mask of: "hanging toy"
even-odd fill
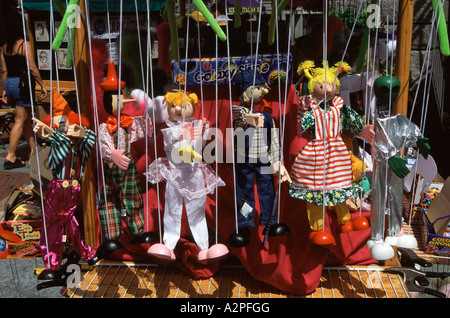
[[[67,52],[67,62],[66,67],[71,69],[72,65],[72,51],[75,46],[75,34],[76,26],[79,22],[77,21],[79,13],[79,0],[70,0],[66,10],[63,14],[61,10],[62,6],[59,0],[54,2],[57,3],[57,6],[63,16],[63,18],[59,29],[52,44],[52,49],[56,52],[60,47],[62,43],[68,28],[69,28],[70,33]]]
[[[213,193],[216,187],[225,185],[222,179],[216,176],[211,166],[202,160],[202,150],[209,133],[209,123],[205,120],[194,120],[195,108],[198,103],[198,96],[194,93],[186,93],[182,90],[175,90],[165,94],[168,117],[166,121],[167,127],[161,130],[164,140],[165,157],[158,158],[150,164],[146,173],[147,180],[154,184],[165,181],[165,200],[163,221],[164,225],[163,243],[154,244],[148,249],[147,253],[159,258],[172,260],[176,259],[174,250],[180,238],[183,204],[185,208],[191,233],[199,249],[198,260],[202,262],[221,257],[228,253],[228,248],[222,244],[215,244],[209,248],[209,238],[205,212],[207,194]]]
[[[431,149],[426,138],[422,137],[420,129],[406,117],[400,114],[388,116],[387,107],[395,102],[400,90],[400,83],[396,77],[382,76],[375,80],[374,89],[379,107],[379,117],[375,121],[375,136],[372,147],[372,155],[374,162],[372,182],[371,227],[371,237],[367,244],[370,249],[372,257],[378,260],[386,260],[394,257],[394,251],[391,245],[409,248],[417,248],[417,242],[413,235],[400,235],[402,226],[403,190],[405,177],[410,173],[406,165],[406,159],[401,156],[404,147],[416,147],[426,160]],[[385,217],[387,213],[387,235],[385,238]]]
[[[305,111],[299,119],[302,131],[311,133],[311,141],[300,150],[296,157],[291,171],[292,181],[289,192],[292,197],[306,201],[306,208],[311,230],[310,237],[313,243],[320,245],[326,245],[335,243],[334,237],[329,233],[324,231],[323,216],[325,207],[332,207],[336,214],[342,232],[348,232],[354,229],[349,210],[345,202],[349,198],[358,196],[360,189],[358,185],[353,182],[351,157],[341,135],[344,130],[354,134],[361,134],[367,140],[371,141],[373,137],[372,127],[365,124],[363,119],[352,109],[343,103],[342,97],[338,96],[340,84],[338,76],[345,68],[349,68],[346,63],[338,63],[330,68],[325,61],[323,67],[314,67],[314,61],[305,61],[300,66],[308,80],[308,89],[310,94],[301,96],[300,101]]]
[[[265,227],[262,234],[275,235],[284,235],[289,233],[289,229],[286,225],[275,222],[275,213],[273,213],[276,200],[274,185],[274,174],[281,173],[281,182],[291,181],[289,175],[280,160],[280,154],[279,141],[274,119],[268,111],[251,112],[252,104],[259,104],[266,110],[272,110],[264,97],[269,91],[268,85],[259,72],[248,69],[237,73],[233,79],[240,102],[240,106],[232,106],[234,134],[236,138],[235,153],[236,185],[236,192],[238,209],[237,216],[238,230],[228,238],[228,243],[234,247],[243,247],[249,244],[249,228],[254,227],[255,203],[254,185],[256,180],[260,209],[260,225]]]
[[[89,123],[88,119],[73,112],[67,101],[53,88],[53,111],[53,119],[48,115],[41,121],[33,117],[35,124],[33,129],[39,138],[51,140],[51,147],[48,160],[53,177],[48,186],[44,206],[44,226],[41,231],[40,250],[46,269],[40,273],[38,278],[44,280],[57,280],[64,273],[60,273],[64,244],[70,240],[77,254],[85,258],[89,264],[94,264],[98,259],[96,251],[83,241],[78,222],[74,214],[81,201],[81,181],[88,159],[95,144],[96,134],[89,129]]]
[[[134,102],[136,99],[125,99],[123,95],[118,93],[127,85],[118,79],[113,60],[109,61],[107,75],[105,81],[100,84],[101,88],[104,92],[103,103],[105,110],[109,115],[105,123],[100,124],[99,128],[100,146],[104,166],[104,189],[100,192],[98,210],[100,218],[103,234],[106,239],[98,248],[98,258],[105,258],[115,250],[123,246],[118,242],[123,232],[122,225],[122,218],[124,218],[132,236],[130,244],[150,243],[157,240],[156,234],[149,232],[144,232],[144,208],[137,170],[130,152],[131,143],[145,137],[146,128],[148,124],[148,134],[151,138],[153,131],[150,117],[146,125],[146,116],[138,116],[132,117],[122,112],[125,103]]]

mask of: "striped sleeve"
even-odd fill
[[[96,139],[96,135],[95,134],[92,130],[88,129],[86,129],[86,135],[84,138],[80,140],[79,145],[79,151],[81,152],[81,156],[83,161],[87,160],[95,144]]]

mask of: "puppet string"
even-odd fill
[[[96,93],[92,93],[92,98],[94,117],[94,125],[96,132],[97,145],[101,145],[100,134],[98,133],[99,129],[98,104]],[[89,46],[92,48],[92,43],[90,35],[91,34],[90,25],[90,16],[89,12],[88,1],[84,0],[86,11],[86,22],[87,32],[89,36],[87,38]],[[99,160],[98,165],[101,175],[103,182],[105,179],[104,169],[103,162],[103,156],[100,147],[96,147]],[[94,70],[92,50],[89,50],[90,60],[90,73],[91,87],[95,88],[96,87],[95,83]],[[103,191],[102,191],[104,198],[105,206],[107,206],[107,199],[106,190],[103,186]],[[111,233],[109,227],[107,227],[108,239],[111,238]],[[109,219],[110,217],[108,213],[106,213],[107,223],[110,224]],[[108,16],[108,27],[109,25],[109,13]],[[101,241],[103,240],[103,236],[101,236]],[[98,196],[101,195],[100,190]],[[98,205],[98,199],[97,202]]]
[[[236,234],[239,230],[238,225],[237,197],[236,196],[237,192],[236,187],[236,167],[235,158],[236,157],[232,156],[233,174],[233,182],[235,213],[235,220]],[[233,129],[233,126],[232,97],[231,79],[229,75],[227,79],[228,80],[229,102],[230,114],[230,119],[231,129]],[[229,39],[229,25],[230,24],[226,23],[225,28],[227,38],[226,45],[227,50],[228,68],[231,64],[231,59]],[[231,142],[231,151],[234,151],[234,138],[231,134],[230,138]],[[225,9],[228,13],[228,6],[226,1],[225,3]]]
[[[38,144],[37,140],[36,133],[34,133],[35,147],[37,166],[38,171],[37,171],[39,179],[39,185],[40,193],[43,193],[42,186],[41,172],[39,162],[39,157]],[[44,199],[42,195],[40,197],[42,213],[43,215],[42,219],[44,231],[46,246],[48,246],[48,242],[45,217]],[[23,1],[21,0],[20,3],[21,12],[24,38],[26,43],[27,36],[24,9],[23,5]],[[29,92],[30,96],[31,108],[32,117],[35,117],[34,107],[34,103],[33,99],[32,94],[31,76],[28,76],[29,86]],[[28,59],[26,57],[27,73],[30,74],[30,67]],[[28,45],[24,45],[25,49],[25,56],[28,56]],[[50,266],[50,259],[48,259],[49,264]]]

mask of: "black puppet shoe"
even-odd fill
[[[144,232],[144,233],[136,235],[130,240],[130,244],[150,243],[152,243],[160,240],[159,239],[159,238],[155,233],[151,232]]]

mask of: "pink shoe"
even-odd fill
[[[229,253],[229,251],[227,247],[223,244],[214,244],[208,249],[208,253],[207,257],[209,260],[221,258],[222,257]]]
[[[171,260],[175,260],[176,258],[174,252],[168,248],[164,244],[156,243],[158,244],[154,244],[147,250],[147,254],[157,257],[161,259]]]

